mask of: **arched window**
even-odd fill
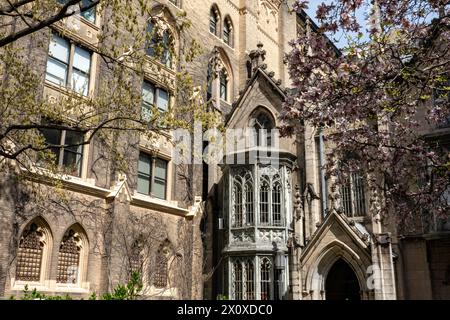
[[[270,259],[266,257],[265,257],[261,259],[260,270],[260,278],[261,296],[261,300],[270,300],[271,298],[271,270],[272,264]]]
[[[162,243],[157,253],[153,278],[153,285],[157,288],[166,288],[168,284],[168,266],[170,254],[170,245],[168,241],[164,241],[166,242]]]
[[[256,291],[255,272],[253,258],[249,257],[248,258],[240,257],[238,258],[232,258],[231,268],[232,290],[232,299],[237,300],[256,300]]]
[[[129,273],[131,277],[134,273],[138,273],[142,280],[144,265],[144,259],[143,246],[142,241],[138,240],[135,240],[132,245],[130,250],[129,259]]]
[[[86,250],[86,237],[81,228],[77,226],[73,226],[67,230],[67,231],[64,235],[59,248],[57,270],[57,283],[74,284],[78,284],[80,280],[80,276],[82,273],[82,262],[84,251],[82,250]]]
[[[147,46],[146,52],[149,56],[154,57],[160,62],[168,68],[172,68],[172,53],[173,49],[174,41],[173,37],[168,27],[166,26],[157,25],[154,21],[149,21],[147,29],[150,39]]]
[[[233,28],[231,20],[229,17],[226,17],[224,22],[223,31],[223,40],[228,46],[233,47]]]
[[[260,224],[265,225],[269,224],[269,188],[268,177],[262,177],[261,180],[259,194],[259,199],[260,207],[259,205],[260,213]]]
[[[254,223],[254,210],[253,183],[251,180],[247,180],[245,184],[245,207],[246,225],[253,225]]]
[[[215,6],[213,6],[210,11],[209,30],[211,33],[217,36],[219,36],[219,28],[220,14],[218,8]]]
[[[233,273],[234,295],[234,299],[237,300],[243,300],[243,271],[242,264],[240,260],[236,260],[233,264]]]
[[[243,221],[242,201],[243,197],[242,191],[242,187],[240,182],[235,180],[233,189],[234,199],[234,221],[233,226],[236,227],[242,227]]]
[[[282,225],[281,204],[281,186],[279,182],[275,182],[272,189],[272,213],[273,225],[276,226],[280,226]]]
[[[209,60],[207,78],[207,98],[213,98],[216,102],[216,103],[220,104],[220,100],[224,101],[229,102],[231,95],[233,87],[233,75],[231,66],[230,61],[227,56],[224,50],[220,48],[216,47],[213,51],[210,59]]]
[[[259,112],[255,118],[254,127],[256,131],[256,142],[257,146],[265,146],[270,147],[272,144],[272,130],[275,126],[274,118],[266,112]]]
[[[255,291],[256,293],[255,286],[255,278],[254,265],[252,260],[248,259],[245,263],[245,275],[246,277],[245,282],[246,280],[245,296],[246,300],[255,300]]]
[[[222,70],[220,74],[220,98],[223,100],[227,101],[228,99],[228,76],[226,70]]]
[[[20,281],[37,282],[41,281],[42,279],[45,260],[47,257],[50,246],[51,237],[49,227],[40,219],[36,219],[27,226],[23,232],[19,242],[19,246],[17,254],[16,273],[16,280]]]

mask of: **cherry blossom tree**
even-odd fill
[[[316,12],[317,25],[313,25],[291,43],[293,49],[286,57],[294,89],[285,104],[282,117],[288,124],[282,128],[284,133],[289,135],[311,126],[324,133],[329,150],[325,169],[329,178],[338,185],[346,182],[346,172],[364,171],[370,191],[372,213],[388,217],[392,212],[403,227],[412,226],[417,219],[433,217],[444,218],[449,211],[450,164],[448,130],[450,126],[450,0],[377,0],[369,2],[362,0],[332,0],[318,6]],[[355,34],[341,52],[332,49],[329,39],[342,33]],[[293,9],[301,14],[310,4],[306,1],[298,0]],[[362,26],[358,20],[358,12],[368,9],[367,26]]]

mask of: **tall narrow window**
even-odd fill
[[[209,32],[210,31],[212,34],[217,35],[218,35],[218,26],[219,16],[218,11],[216,8],[212,8],[210,11]]]
[[[168,284],[168,265],[170,250],[167,243],[162,243],[157,253],[155,264],[155,269],[153,277],[153,285],[157,288],[166,288]]]
[[[269,223],[269,186],[267,181],[263,180],[262,179],[261,183],[259,195],[260,199],[259,198],[260,207],[259,205],[260,213],[260,224],[264,225],[268,225]]]
[[[47,240],[42,226],[35,222],[32,222],[23,232],[20,240],[17,254],[16,275],[16,280],[22,281],[39,282],[41,279],[43,256],[45,247],[48,243],[48,238]]]
[[[162,199],[166,199],[167,179],[168,162],[162,159],[155,158],[145,153],[141,152],[139,156],[138,171],[138,180],[137,191],[142,194],[149,195]]]
[[[252,181],[246,181],[245,188],[245,197],[246,195],[245,203],[245,208],[246,224],[249,225],[253,225],[254,223],[254,211],[253,186]]]
[[[234,299],[237,300],[243,300],[243,271],[242,264],[240,260],[236,260],[233,264],[233,272],[234,282],[233,280],[234,288]]]
[[[80,269],[80,261],[82,246],[82,240],[80,234],[71,228],[66,232],[60,245],[58,258],[57,273],[57,283],[76,284],[78,283],[79,279],[78,280]]]
[[[220,98],[223,100],[227,101],[228,97],[228,78],[227,73],[223,70],[220,74]]]
[[[234,227],[242,227],[243,216],[242,207],[242,198],[243,198],[241,185],[239,182],[235,181],[234,186],[234,191],[233,189],[234,195]]]
[[[142,242],[138,240],[136,240],[132,245],[130,250],[129,259],[129,272],[130,276],[134,273],[138,273],[142,280],[143,272],[143,268],[144,260],[143,253]]]
[[[281,204],[281,186],[279,182],[276,182],[273,187],[272,192],[272,207],[273,225],[276,226],[280,226],[282,225]]]
[[[91,63],[92,53],[78,46],[69,43],[69,41],[54,34],[50,42],[46,73],[46,80],[61,86],[69,87],[76,92],[85,96],[87,96],[89,92],[89,83]]]
[[[261,294],[261,300],[270,300],[271,298],[271,275],[270,277],[271,269],[271,262],[269,258],[264,257],[261,261],[260,270],[260,274],[261,280],[260,278]]]
[[[211,100],[211,99],[213,95],[213,75],[212,68],[211,64],[208,65],[207,76],[207,101]]]
[[[232,34],[233,30],[231,22],[229,18],[227,17],[225,20],[223,28],[223,39],[225,43],[229,46],[232,46]]]
[[[254,300],[256,299],[255,294],[255,276],[253,260],[247,259],[245,263],[246,286],[245,291],[246,296],[246,300]]]
[[[83,156],[84,134],[78,131],[51,129],[40,129],[41,134],[42,134],[49,149],[55,156],[55,162],[65,173],[76,176],[81,176],[82,164]]]

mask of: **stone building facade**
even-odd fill
[[[153,1],[156,8],[161,8],[168,25],[184,10],[192,23],[188,36],[200,42],[203,52],[187,67],[196,86],[207,87],[205,98],[222,117],[226,129],[234,129],[234,148],[223,155],[231,160],[215,164],[190,165],[186,173],[172,161],[171,135],[163,135],[155,142],[131,135],[123,139],[132,169],[125,175],[105,160],[101,144],[95,141],[77,152],[82,155],[78,171],[63,181],[64,202],[55,193],[52,185],[37,181],[42,187],[39,195],[9,179],[8,172],[2,173],[0,199],[0,218],[3,226],[0,235],[0,295],[20,294],[26,283],[44,293],[86,296],[93,292],[104,293],[127,280],[130,270],[140,270],[144,276],[144,297],[163,299],[214,299],[222,297],[239,300],[273,300],[449,298],[450,250],[448,222],[403,238],[399,236],[394,225],[382,223],[369,206],[370,196],[363,177],[353,174],[350,184],[341,190],[330,190],[321,167],[328,149],[322,134],[311,127],[301,136],[279,138],[275,130],[281,124],[279,117],[290,83],[283,57],[289,50],[289,41],[299,33],[314,27],[307,16],[293,14],[290,10],[293,1],[269,0],[161,0]],[[77,43],[89,47],[105,21],[99,16],[95,18],[74,16],[67,21],[80,27],[68,34],[71,42],[52,38],[50,32],[43,33],[51,43],[76,53]],[[45,47],[34,53],[36,67],[42,71],[42,91],[48,98],[66,93],[46,75],[49,60],[54,58]],[[159,76],[146,81],[158,97],[171,89],[166,86],[175,85],[175,72],[167,63],[153,62],[159,69]],[[102,61],[94,53],[89,65],[90,89],[95,94],[95,84],[102,76]],[[252,129],[250,144],[240,144],[248,138],[246,129]],[[45,205],[36,205],[35,197],[46,199]],[[344,213],[334,209],[342,205]],[[190,182],[180,178],[182,173]],[[439,133],[449,132],[444,127]]]

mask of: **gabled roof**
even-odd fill
[[[228,125],[230,121],[233,117],[237,110],[250,92],[253,86],[260,77],[263,77],[274,89],[280,96],[280,100],[284,101],[289,90],[282,86],[281,80],[274,80],[275,73],[267,71],[267,65],[263,64],[255,70],[253,76],[248,80],[246,85],[244,89],[240,91],[239,97],[233,104],[232,108],[225,121],[225,125]]]
[[[306,259],[309,255],[313,253],[315,249],[322,239],[327,230],[334,224],[338,224],[338,225],[359,247],[365,250],[370,250],[370,242],[371,240],[369,232],[365,229],[363,225],[351,222],[344,214],[338,214],[333,210],[325,219],[325,220],[316,231],[310,241],[306,244],[305,248],[302,253],[302,260]]]

